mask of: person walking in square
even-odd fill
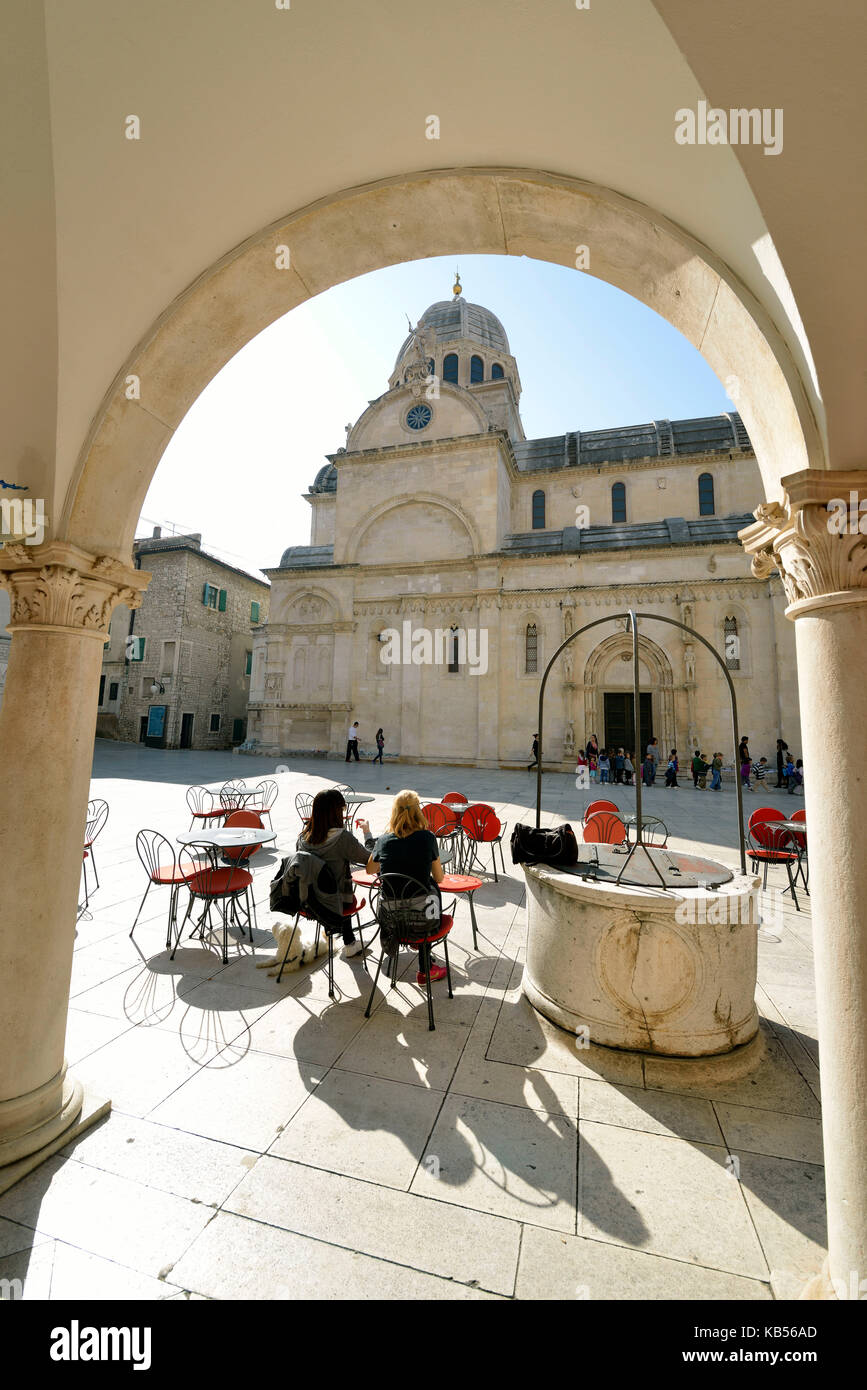
[[[624,765],[625,759],[624,750],[619,747],[613,761],[614,777],[613,779],[616,784],[622,784],[623,780]]]
[[[665,789],[671,788],[678,789],[677,774],[679,766],[676,749],[671,749],[666,771]]]
[[[633,782],[634,766],[630,752],[624,755],[623,777],[625,785],[631,786]]]
[[[799,791],[803,793],[803,786],[804,782],[803,771],[803,762],[799,758],[792,768],[788,778],[788,794],[794,794]]]
[[[751,760],[748,751],[743,741],[739,751],[741,780],[743,789],[752,792],[754,790],[750,780],[751,768]]]
[[[532,761],[528,766],[527,770],[531,770],[535,767],[538,768],[539,745],[538,740],[538,733],[535,733],[533,737],[532,748]]]
[[[359,724],[356,720],[349,728],[347,738],[347,745],[345,761],[349,763],[353,754],[356,762],[359,761],[358,743],[359,735]]]
[[[600,782],[606,785],[609,781],[610,773],[610,758],[609,760],[607,749],[602,749],[598,761],[598,768],[600,776]]]
[[[713,756],[711,767],[711,789],[717,791],[721,790],[721,772],[723,764],[723,758],[721,752],[715,752]]]
[[[379,762],[382,767],[383,763],[383,750],[385,740],[381,726],[377,731],[375,739],[377,748],[377,753],[372,760],[373,763]]]

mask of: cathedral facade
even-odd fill
[[[542,676],[552,655],[568,635],[603,618],[568,647],[553,666],[546,688],[543,752],[546,764],[567,769],[591,733],[604,745],[634,749],[633,672],[627,610],[639,614],[641,744],[654,735],[664,750],[734,753],[727,681],[712,655],[686,631],[648,616],[656,614],[695,629],[722,657],[736,690],[740,729],[772,764],[779,735],[800,753],[793,625],[786,618],[779,578],[755,579],[737,537],[764,496],[751,444],[738,414],[526,439],[520,419],[520,376],[503,326],[491,311],[465,300],[457,283],[453,299],[431,305],[402,345],[386,390],[347,431],[346,445],[328,458],[305,496],[312,509],[311,543],[286,549],[278,568],[266,571],[272,584],[269,622],[254,633],[248,731],[258,750],[275,756],[345,750],[347,727],[359,720],[361,752],[373,753],[376,728],[384,728],[386,755],[414,762],[516,767],[529,762]]]

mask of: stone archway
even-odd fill
[[[632,638],[629,632],[619,631],[600,641],[589,655],[585,663],[583,684],[583,708],[577,713],[584,721],[584,728],[588,733],[602,730],[604,726],[603,696],[606,689],[632,691]],[[663,749],[676,746],[676,720],[674,678],[670,660],[663,648],[643,634],[639,633],[639,649],[641,689],[651,692],[653,707],[653,731]],[[622,664],[623,674],[617,669]],[[644,750],[634,750],[641,755]]]
[[[126,562],[144,496],[167,444],[192,403],[224,364],[257,333],[297,305],[332,286],[386,265],[443,254],[515,254],[575,267],[575,240],[591,247],[591,273],[647,304],[685,335],[721,379],[739,382],[739,408],[753,443],[767,495],[778,495],[780,478],[800,468],[827,466],[821,438],[795,363],[769,315],[714,251],[653,210],[600,185],[534,170],[469,168],[415,173],[336,193],[259,231],[210,267],[164,312],[119,368],[92,422],[55,528],[58,538]],[[289,267],[276,266],[275,247],[289,247]],[[139,384],[139,398],[128,399],[127,381],[133,376]]]

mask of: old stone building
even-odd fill
[[[783,619],[784,597],[778,577],[754,578],[737,536],[764,495],[750,441],[738,414],[526,439],[519,411],[522,382],[503,326],[490,310],[465,301],[457,283],[453,300],[432,304],[400,349],[387,391],[362,414],[310,486],[311,545],[287,548],[272,580],[271,620],[255,633],[249,732],[267,752],[343,751],[349,719],[359,719],[362,751],[371,749],[377,726],[385,727],[387,752],[411,760],[493,765],[525,764],[537,719],[539,686],[547,661],[566,636],[589,622],[633,608],[687,623],[724,656],[737,693],[740,724],[755,753],[772,759],[779,731],[799,749],[793,628]],[[591,732],[603,743],[634,747],[630,635],[622,618],[591,629],[562,655],[547,684],[544,746],[548,762],[568,767]],[[734,752],[726,680],[706,648],[675,627],[647,620],[640,639],[642,744],[653,733],[664,749]]]
[[[97,735],[176,748],[223,749],[244,741],[253,647],[252,631],[268,618],[269,586],[262,581],[202,551],[200,535],[161,537],[158,528],[151,539],[134,542],[135,566],[153,574],[141,607],[133,612],[121,604],[113,612],[100,680]]]

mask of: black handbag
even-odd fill
[[[531,864],[543,863],[554,867],[575,865],[579,859],[578,843],[571,825],[567,823],[552,829],[536,828],[517,823],[511,837],[511,850],[512,862]]]

